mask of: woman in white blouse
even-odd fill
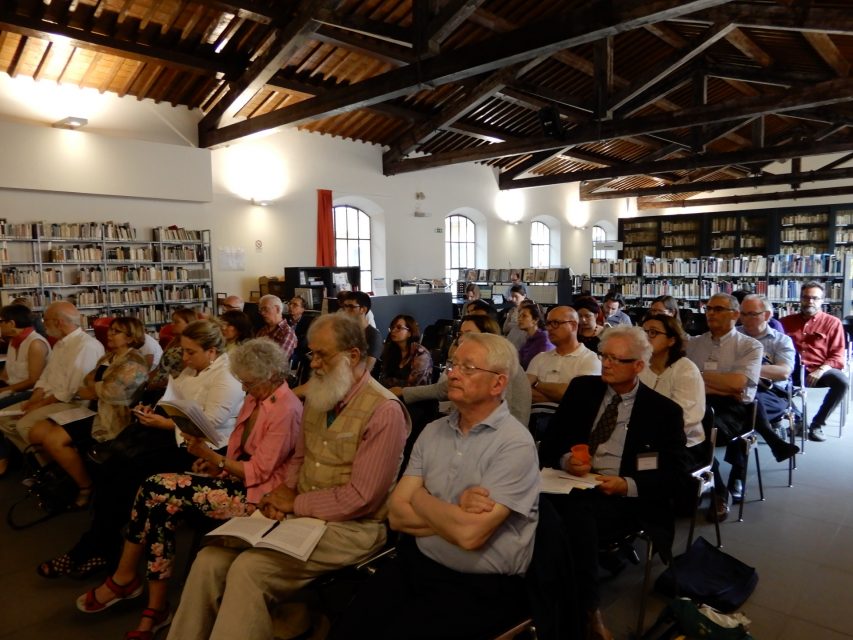
[[[674,317],[663,315],[648,316],[641,324],[652,346],[652,356],[648,367],[644,368],[640,375],[640,380],[648,386],[677,403],[683,410],[685,432],[688,450],[699,459],[705,456],[701,452],[702,447],[694,448],[705,441],[702,421],[705,411],[705,388],[700,372],[694,363],[684,356],[686,339],[680,326]]]

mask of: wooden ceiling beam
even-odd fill
[[[332,44],[357,53],[363,54],[395,66],[414,63],[417,59],[413,50],[404,46],[366,36],[359,32],[345,30],[323,24],[312,34],[311,39],[320,42]]]
[[[209,118],[199,137],[203,147],[220,145],[260,131],[295,125],[340,114],[405,95],[425,86],[436,86],[461,80],[517,63],[551,55],[559,50],[591,42],[641,27],[645,24],[672,19],[684,14],[724,3],[726,0],[694,0],[690,1],[662,0],[652,3],[636,0],[625,0],[616,11],[608,0],[601,0],[578,11],[569,11],[526,25],[509,34],[496,37],[421,61],[418,65],[396,69],[349,86],[345,91],[334,90],[321,97],[316,97],[253,119],[213,130],[209,125],[219,119]]]
[[[408,159],[384,168],[386,175],[466,162],[483,161],[505,156],[526,154],[573,145],[634,135],[649,134],[700,125],[720,123],[754,116],[813,108],[853,100],[853,79],[838,79],[807,88],[791,90],[782,94],[740,98],[710,105],[685,109],[675,114],[668,113],[608,122],[598,122],[576,127],[567,133],[565,140],[557,140],[544,136],[531,138],[521,143],[504,143],[469,149],[440,153],[425,157]]]
[[[445,129],[465,114],[483,103],[504,87],[507,82],[521,74],[528,68],[529,64],[519,63],[492,73],[466,92],[462,98],[454,101],[447,107],[427,121],[405,132],[390,144],[390,149],[383,154],[383,163],[392,163],[401,159],[436,135],[441,129]]]
[[[689,199],[678,201],[657,201],[637,202],[638,210],[701,206],[718,206],[732,204],[741,204],[768,201],[777,201],[794,200],[810,198],[822,198],[838,196],[845,196],[853,194],[853,186],[849,187],[842,187],[820,188],[804,190],[788,190],[766,193],[698,199]]]
[[[815,143],[804,143],[761,149],[750,149],[719,154],[694,155],[676,159],[634,163],[627,167],[614,167],[571,172],[566,174],[500,181],[500,189],[546,186],[571,182],[654,174],[675,171],[686,171],[695,169],[784,160],[799,157],[851,151],[853,147],[853,139],[842,142],[813,144]]]
[[[426,38],[429,50],[435,52],[439,51],[442,43],[457,29],[483,4],[484,0],[451,0],[444,5],[439,12],[426,27]]]
[[[818,83],[831,79],[836,76],[828,73],[818,73],[786,69],[767,69],[749,68],[738,65],[730,65],[714,62],[706,62],[703,67],[704,72],[710,76],[725,79],[730,79],[759,84],[783,86],[787,87]]]
[[[0,8],[0,30],[15,33],[24,36],[39,38],[51,42],[59,42],[98,53],[117,55],[141,62],[159,65],[167,64],[179,69],[196,73],[202,72],[211,74],[222,73],[228,76],[237,76],[244,67],[241,64],[183,52],[155,45],[146,45],[86,31],[28,16],[18,15],[4,3]]]
[[[412,53],[413,33],[412,29],[358,15],[351,15],[346,17],[329,12],[324,15],[315,19],[323,25],[339,30],[348,32],[408,49],[409,57]]]
[[[773,64],[773,58],[757,45],[748,35],[738,28],[733,28],[726,35],[726,40],[749,58],[754,61],[762,67],[771,67]],[[728,25],[727,26],[732,27],[735,25]]]
[[[206,114],[198,124],[199,136],[200,141],[210,131],[214,130],[224,122],[230,122],[258,91],[282,68],[284,64],[302,44],[311,37],[319,24],[312,18],[337,4],[338,0],[302,0],[283,28],[276,30],[273,44],[252,62],[248,69],[238,78],[228,83],[228,90]]]
[[[683,49],[675,52],[643,74],[628,88],[618,93],[608,107],[612,110],[616,110],[631,100],[668,76],[681,67],[685,65],[722,39],[729,37],[735,28],[729,24],[719,24],[711,27],[697,40],[691,44],[687,50]]]
[[[789,185],[797,183],[802,183],[849,179],[853,177],[853,168],[844,168],[840,169],[820,170],[776,175],[768,174],[755,177],[748,177],[724,180],[706,181],[693,181],[686,183],[634,189],[621,189],[610,191],[601,191],[589,194],[587,198],[593,200],[615,199],[629,197],[642,197],[736,189],[741,188],[753,188],[767,186]]]
[[[612,36],[595,42],[593,46],[595,73],[593,77],[594,111],[597,118],[610,118],[613,108],[611,101],[614,89],[614,45]]]
[[[850,72],[850,64],[832,40],[830,36],[824,33],[810,32],[805,32],[803,35],[812,47],[830,68],[840,77],[847,77]]]
[[[806,12],[797,12],[785,7],[775,7],[767,5],[759,5],[749,2],[731,2],[723,6],[697,12],[677,18],[677,22],[711,24],[721,22],[730,22],[742,28],[772,29],[803,32],[821,32],[831,35],[853,35],[853,12],[848,8],[829,9],[811,6]]]

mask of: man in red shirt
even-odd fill
[[[828,387],[829,390],[819,410],[809,426],[809,439],[818,442],[826,440],[822,429],[828,416],[838,405],[847,393],[849,382],[842,370],[845,364],[845,341],[843,325],[839,319],[822,311],[821,306],[824,299],[824,288],[819,282],[810,281],[802,285],[800,297],[800,313],[787,316],[781,319],[784,330],[792,339],[806,369],[808,387]],[[799,374],[794,371],[795,382]]]

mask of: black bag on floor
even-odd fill
[[[10,506],[7,516],[7,522],[12,529],[24,529],[67,511],[75,499],[79,490],[75,482],[55,461],[41,467],[36,457],[36,446],[32,445],[24,451],[24,474],[27,491],[25,496]],[[31,515],[23,522],[15,516],[20,516],[21,511],[29,511]]]
[[[705,604],[725,613],[735,611],[748,599],[758,582],[758,575],[755,569],[717,548],[702,537],[698,537],[686,553],[675,557],[670,565],[658,578],[655,583],[656,590],[670,597],[682,596],[687,597],[698,603]]]

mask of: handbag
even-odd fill
[[[735,611],[748,599],[758,582],[758,575],[755,569],[719,549],[700,536],[693,543],[686,553],[676,556],[655,582],[655,589],[667,596],[685,596],[699,603],[706,604],[722,612]]]
[[[748,620],[739,614],[732,617],[726,616],[706,607],[701,608],[688,598],[673,599],[661,613],[656,622],[643,637],[643,640],[671,640],[676,638],[688,640],[754,640],[747,628]],[[731,626],[720,624],[726,618]]]
[[[171,448],[175,446],[175,439],[172,431],[147,427],[138,422],[134,422],[125,427],[114,439],[103,442],[96,442],[88,449],[86,454],[89,460],[97,464],[102,464],[112,460],[131,460],[141,455],[165,448]]]

